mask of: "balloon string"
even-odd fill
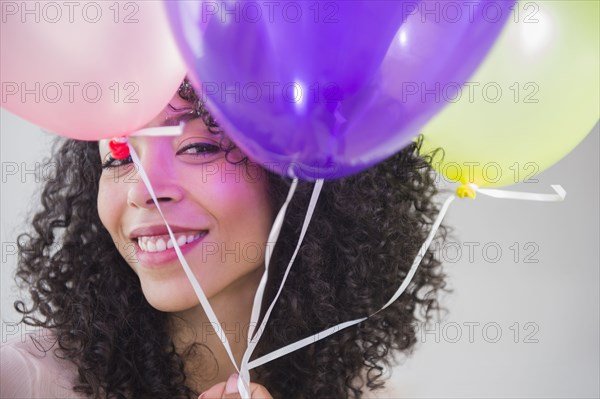
[[[563,201],[566,196],[566,192],[561,185],[551,185],[551,187],[555,192],[555,194],[547,194],[523,192],[504,190],[483,188],[479,188],[476,184],[470,183],[462,186],[457,189],[457,194],[464,186],[476,192],[491,197],[503,199],[511,199],[535,201],[552,202]]]
[[[265,269],[261,278],[254,300],[248,335],[248,341],[254,334],[254,327],[257,323],[261,308],[262,297],[267,280],[271,256],[280,233],[284,218],[287,211],[287,208],[292,199],[298,184],[298,179],[294,179],[290,187],[286,200],[277,215],[271,229],[267,243],[267,247],[265,255]]]
[[[267,247],[265,255],[265,269],[263,273],[256,293],[254,299],[251,315],[248,334],[248,343],[254,334],[254,327],[258,322],[258,318],[260,314],[262,300],[267,281],[270,262],[271,257],[282,227],[287,208],[292,199],[298,184],[298,180],[296,177],[292,182],[286,199],[276,217],[270,232],[267,243]],[[250,380],[249,370],[246,366],[247,360],[250,356],[247,347],[242,361],[240,374],[238,380],[238,390],[241,384],[249,388]]]
[[[297,243],[295,250],[289,262],[278,290],[265,315],[258,330],[255,339],[250,333],[248,336],[248,346],[243,358],[241,366],[243,378],[249,378],[249,373],[248,362],[261,337],[271,313],[283,288],[295,259],[302,243],[311,220],[324,182],[324,179],[317,179],[314,186],[313,191],[305,217],[300,236]],[[254,317],[255,313],[253,308],[253,316],[252,321],[256,324],[264,291],[264,285],[261,285],[255,297],[255,301],[254,306],[259,307],[255,319]],[[278,226],[278,234],[282,223],[284,216],[280,210],[281,219]],[[263,275],[265,283],[267,278],[267,266]],[[284,206],[287,207],[287,203],[292,196],[288,196],[288,200]],[[270,260],[271,253],[268,253],[268,259]],[[297,178],[293,180],[297,183]],[[268,263],[266,258],[265,264]]]
[[[490,189],[482,189],[472,184],[459,187],[456,193],[451,195],[446,199],[435,220],[425,241],[422,245],[401,285],[387,303],[381,308],[369,316],[341,323],[269,353],[248,363],[248,369],[252,369],[295,351],[327,337],[341,330],[359,323],[378,313],[391,305],[394,301],[398,299],[408,286],[430,245],[453,200],[458,197],[462,198],[466,197],[475,198],[475,195],[464,195],[465,186],[470,190],[489,196],[502,199],[517,199],[535,201],[563,201],[566,195],[566,191],[559,185],[551,185],[556,194],[544,194],[517,192],[504,190]]]
[[[390,300],[380,309],[369,316],[341,323],[313,335],[300,340],[286,346],[261,357],[249,363],[249,369],[257,367],[320,340],[325,338],[341,330],[359,323],[388,307],[393,301],[399,297],[409,284],[417,269],[423,256],[424,256],[440,225],[450,204],[456,197],[453,193],[446,200],[437,216],[431,229],[425,241],[422,245],[405,279]]]

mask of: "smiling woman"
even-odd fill
[[[264,254],[270,227],[273,221],[273,211],[267,191],[266,175],[251,177],[238,149],[229,150],[227,160],[219,137],[209,131],[202,119],[195,119],[186,124],[180,137],[131,137],[131,144],[136,150],[157,197],[182,250],[209,299],[218,301],[222,295],[227,306],[241,307],[250,313],[251,296],[261,276],[259,269],[265,261],[263,256],[233,258],[235,248],[258,249],[258,254]],[[127,260],[133,244],[134,252],[128,262],[139,278],[145,297],[154,308],[170,312],[191,308],[197,299],[180,263],[165,225],[142,179],[129,179],[134,166],[130,158],[120,161],[112,160],[106,139],[99,144],[100,157],[105,160],[98,190],[98,211],[100,219],[123,257]],[[163,124],[172,118],[167,109],[150,122],[149,127]],[[177,94],[171,104],[171,108],[192,107],[191,103],[181,104],[182,100]],[[230,164],[228,160],[237,157],[238,163]],[[206,166],[210,165],[212,173],[207,173]],[[224,299],[233,294],[236,298]]]
[[[42,207],[32,219],[32,230],[19,236],[18,281],[32,295],[31,307],[19,301],[15,305],[26,324],[42,327],[45,339],[26,343],[12,342],[2,346],[2,397],[47,397],[50,391],[57,397],[168,398],[222,397],[235,385],[235,369],[199,302],[178,260],[161,215],[130,157],[113,160],[107,141],[94,142],[60,139],[49,161],[58,165],[54,178],[46,181],[41,200]],[[276,213],[286,198],[292,180],[268,171],[243,154],[218,126],[186,80],[170,103],[147,127],[171,126],[185,121],[181,136],[129,137],[184,256],[201,285],[226,334],[238,365],[246,348],[252,304],[264,267],[268,236]],[[436,214],[434,178],[425,157],[419,156],[419,143],[412,143],[393,157],[357,175],[325,183],[304,241],[256,350],[256,358],[344,321],[372,314],[384,305],[404,280]],[[253,397],[295,398],[400,396],[382,389],[384,370],[392,364],[397,354],[412,352],[418,320],[428,319],[439,306],[437,296],[445,285],[439,262],[428,252],[404,294],[392,305],[353,328],[346,329],[251,371]],[[271,260],[261,317],[275,295],[297,241],[312,191],[312,183],[301,182],[289,207]],[[49,353],[42,359],[35,354],[43,350]]]

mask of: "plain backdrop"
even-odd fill
[[[454,237],[447,245],[437,247],[438,254],[445,262],[449,288],[454,291],[441,301],[448,311],[440,322],[426,328],[420,325],[417,347],[413,356],[405,359],[391,371],[391,383],[406,397],[576,397],[596,398],[600,396],[599,381],[600,370],[599,325],[600,288],[599,269],[599,129],[598,124],[586,139],[560,162],[536,177],[540,181],[506,188],[523,191],[551,193],[550,184],[561,184],[567,193],[565,202],[549,203],[492,199],[480,195],[476,200],[455,200],[444,222],[454,228]],[[1,278],[2,340],[31,332],[14,324],[18,317],[11,304],[18,297],[13,278],[16,260],[14,241],[23,228],[27,211],[40,200],[33,194],[40,188],[32,169],[47,154],[52,136],[2,109],[0,130],[2,167],[1,222],[2,259]]]

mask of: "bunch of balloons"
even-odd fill
[[[481,185],[504,185],[524,180],[556,162],[584,138],[599,118],[599,2],[566,0],[535,2],[508,0],[482,0],[478,2],[412,1],[243,2],[185,1],[166,0],[162,2],[85,2],[61,10],[58,2],[36,3],[36,9],[22,10],[26,3],[8,2],[2,3],[2,107],[55,133],[79,139],[94,140],[132,133],[153,118],[168,102],[186,74],[227,133],[252,158],[273,171],[310,180],[348,176],[384,160],[411,142],[421,132],[425,134],[425,150],[443,149],[433,166],[450,179]]]

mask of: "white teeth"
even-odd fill
[[[174,247],[173,241],[166,235],[162,236],[141,236],[137,239],[140,249],[145,252],[161,252]],[[208,233],[204,231],[194,235],[182,233],[175,234],[178,246],[182,247],[183,246],[190,243],[207,234]]]
[[[148,241],[147,244],[147,250],[150,252],[156,252],[156,246],[154,242],[150,241]]]

